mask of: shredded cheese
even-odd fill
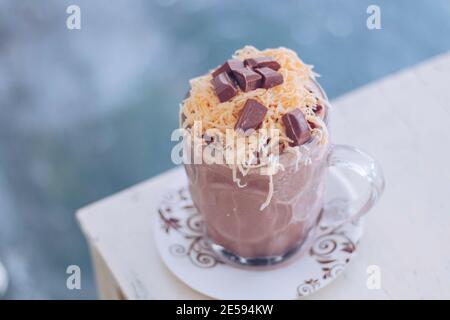
[[[289,147],[290,140],[287,136],[282,120],[283,115],[296,108],[301,109],[307,121],[313,124],[312,135],[322,143],[326,143],[328,136],[325,122],[315,113],[313,108],[318,104],[328,107],[328,102],[309,90],[308,85],[318,76],[312,70],[312,66],[304,63],[294,51],[284,48],[268,49],[261,51],[251,46],[246,46],[234,53],[233,58],[243,60],[249,58],[268,56],[276,60],[282,67],[278,70],[283,76],[283,84],[269,89],[262,88],[247,92],[243,92],[239,88],[237,95],[230,100],[222,103],[218,100],[211,83],[212,76],[210,72],[205,75],[190,80],[190,94],[181,105],[182,120],[181,127],[191,129],[195,122],[199,121],[203,127],[198,133],[203,140],[206,131],[212,129],[216,130],[224,136],[227,134],[227,129],[233,129],[238,119],[241,110],[248,99],[255,99],[268,108],[267,114],[260,128],[256,130],[248,137],[235,136],[237,142],[227,146],[222,150],[225,157],[225,162],[232,169],[233,181],[241,188],[245,187],[238,176],[238,172],[245,177],[251,169],[264,168],[270,179],[267,200],[261,205],[261,210],[268,206],[273,194],[273,175],[277,173],[279,169],[284,169],[278,160],[278,154],[270,154],[271,150],[276,147],[295,154],[297,158],[296,169],[302,154],[299,147]],[[234,151],[232,160],[227,158],[227,151]],[[274,136],[269,133],[272,129],[277,129],[279,134]]]
[[[269,189],[267,197],[264,203],[261,205],[260,210],[261,211],[263,210],[269,205],[272,198],[274,189],[273,182],[273,175],[269,175]]]

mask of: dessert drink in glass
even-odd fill
[[[291,50],[284,48],[260,50],[248,46],[237,51],[234,56],[215,69],[200,77],[191,80],[190,93],[181,105],[181,126],[186,131],[185,142],[185,166],[189,183],[189,189],[194,205],[202,216],[206,240],[212,249],[223,261],[242,267],[258,267],[279,265],[307,252],[320,232],[319,223],[327,213],[323,209],[327,173],[330,167],[353,171],[366,181],[370,188],[370,192],[365,199],[358,199],[362,206],[343,208],[345,215],[335,218],[329,228],[337,228],[367,212],[379,198],[383,190],[384,182],[381,170],[375,161],[364,153],[352,147],[330,144],[328,128],[330,105],[325,93],[315,80],[316,74]]]

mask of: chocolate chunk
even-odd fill
[[[310,140],[311,136],[308,124],[301,110],[297,108],[285,114],[282,118],[286,131],[286,136],[294,142],[290,142],[290,146],[297,146],[301,145]]]
[[[319,127],[314,123],[310,121],[308,121],[308,123],[311,129],[314,129]]]
[[[250,129],[257,129],[262,123],[268,110],[268,109],[257,101],[253,99],[248,99],[240,113],[239,118],[235,126],[235,130],[243,131],[247,135],[252,132],[246,132]]]
[[[262,76],[262,87],[267,89],[279,85],[283,83],[283,78],[281,74],[267,67],[263,67],[261,68],[257,68],[254,70]]]
[[[257,58],[248,58],[250,59],[245,59],[244,61],[244,65],[247,67],[252,68],[256,68],[258,65]]]
[[[320,104],[316,105],[313,109],[315,114],[321,118],[323,120],[325,116],[325,108],[321,105]]]
[[[270,57],[259,57],[257,58],[251,58],[244,60],[244,64],[252,68],[258,68],[267,67],[271,69],[276,71],[280,69],[280,64],[272,58]]]
[[[221,66],[215,70],[212,74],[213,77],[215,77],[220,74],[224,72],[230,73],[235,70],[244,68],[244,65],[242,61],[237,59],[229,59]]]
[[[237,93],[234,83],[230,78],[226,72],[222,72],[217,76],[212,79],[211,82],[213,84],[215,92],[220,102],[224,102],[229,100],[234,97]]]
[[[240,68],[242,69],[235,70],[234,69],[233,74],[239,85],[242,91],[246,92],[257,89],[261,86],[262,76],[254,71],[250,69],[246,68]]]

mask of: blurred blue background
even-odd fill
[[[6,298],[56,299],[96,298],[94,280],[86,244],[74,217],[74,212],[79,208],[170,168],[170,134],[177,124],[178,105],[188,88],[188,80],[219,64],[246,43],[260,48],[286,46],[296,50],[304,61],[315,65],[316,70],[324,76],[319,80],[332,98],[364,84],[443,52],[450,50],[450,0],[387,1],[371,0],[242,1],[194,0],[122,1],[92,0],[55,1],[0,0],[0,259],[9,271],[11,282]],[[76,264],[82,268],[82,290],[66,290],[66,266]],[[366,26],[367,6],[375,3],[381,7],[382,30],[369,31]],[[67,30],[66,25],[66,7],[74,3],[81,7],[81,30]]]

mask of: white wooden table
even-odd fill
[[[383,168],[386,180],[386,190],[380,202],[368,215],[365,226],[365,233],[358,249],[358,254],[343,273],[334,283],[312,295],[312,299],[450,299],[450,53],[432,59],[419,65],[349,93],[333,101],[334,108],[332,119],[333,142],[353,145],[362,148],[379,161]],[[206,297],[192,290],[173,276],[160,260],[153,242],[152,219],[161,196],[174,180],[185,179],[183,168],[176,168],[78,211],[77,217],[90,245],[101,297],[115,299],[201,299]],[[382,289],[370,290],[366,287],[368,265],[380,266]]]

